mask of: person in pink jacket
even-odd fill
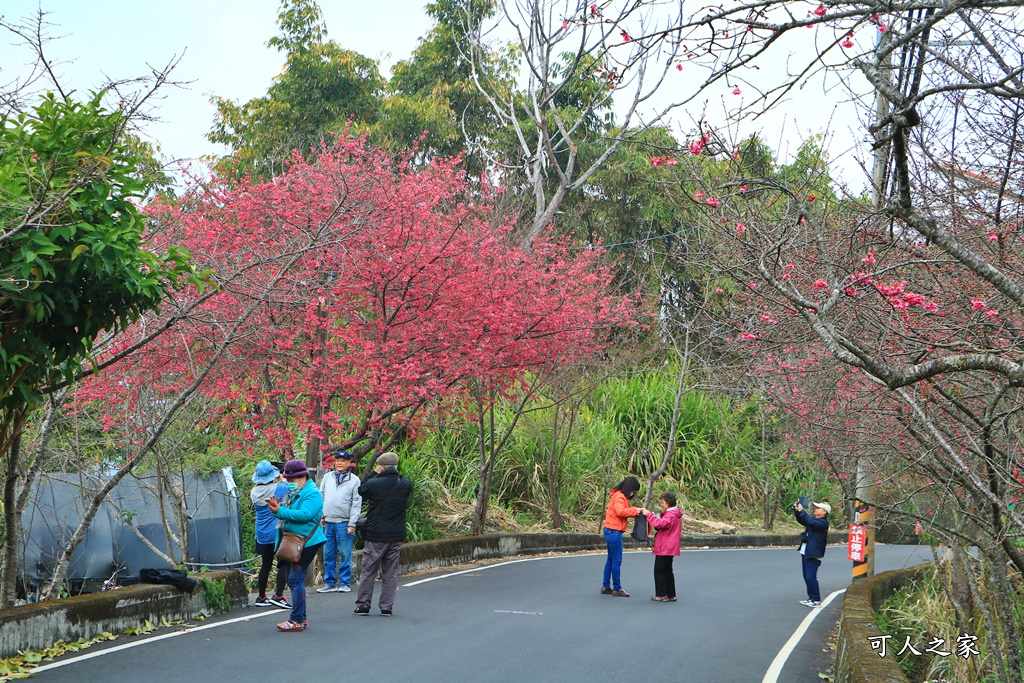
[[[650,598],[657,602],[675,602],[677,598],[673,568],[673,558],[680,555],[681,529],[682,512],[677,506],[677,499],[674,493],[663,493],[660,498],[662,514],[658,515],[651,511],[647,511],[647,519],[650,526],[657,531],[653,546],[653,553],[655,557],[654,569],[655,595]]]

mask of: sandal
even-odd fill
[[[301,623],[286,621],[281,623],[277,624],[277,630],[284,632],[298,632],[303,631],[306,627],[306,623]]]

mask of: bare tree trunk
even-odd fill
[[[499,440],[495,433],[495,399],[493,392],[489,397],[489,406],[485,408],[482,393],[477,390],[477,399],[478,409],[477,414],[479,435],[478,442],[480,459],[478,468],[479,486],[474,512],[473,534],[479,535],[484,533],[497,454],[504,448],[525,411],[527,404],[534,393],[540,380],[536,379],[532,385],[527,387],[515,409],[512,420]],[[488,418],[489,431],[486,427],[485,412]]]
[[[138,539],[149,549],[155,554],[159,556],[166,563],[173,566],[181,564],[178,560],[157,548],[149,539],[144,536],[132,522],[122,518],[122,522],[131,529]]]
[[[759,413],[760,431],[760,455],[762,468],[761,479],[763,494],[763,529],[766,531],[771,531],[773,527],[773,522],[771,492],[766,455],[766,433],[765,416],[763,404],[763,397],[758,397],[758,404],[760,409]]]
[[[675,451],[678,432],[682,398],[685,394],[684,388],[689,369],[690,353],[690,325],[685,326],[684,344],[681,356],[681,362],[674,400],[672,416],[670,422],[665,449],[659,466],[649,477],[647,489],[645,493],[643,506],[648,509],[650,506],[654,483],[663,476]]]
[[[8,453],[4,485],[4,499],[3,514],[5,529],[5,542],[3,556],[2,589],[0,596],[0,609],[13,605],[16,597],[17,574],[19,566],[21,535],[21,523],[20,514],[15,503],[19,470],[21,443],[21,432],[20,427],[14,434]],[[14,428],[14,422],[19,420],[12,420],[10,424]]]
[[[489,505],[495,448],[494,423],[494,408],[493,403],[486,412],[490,420],[486,422],[484,410],[478,411],[478,433],[479,458],[478,475],[479,481],[477,497],[474,510],[473,535],[480,535],[484,533],[485,529],[487,510]],[[489,422],[490,430],[488,433],[487,426]]]
[[[3,505],[5,529],[5,540],[3,558],[4,571],[0,579],[0,608],[10,606],[16,597],[17,585],[17,573],[21,551],[21,516],[28,502],[34,481],[44,462],[53,431],[54,425],[67,392],[62,391],[50,396],[49,406],[29,468],[19,487],[21,463],[21,433],[16,439],[10,450],[5,478]],[[11,471],[12,459],[15,469]],[[11,472],[15,473],[14,477],[9,476]]]
[[[559,456],[562,451],[559,445],[559,420],[562,407],[561,403],[556,403],[554,409],[550,449],[548,455],[546,471],[550,513],[552,526],[556,531],[562,528],[562,518],[559,500],[560,495],[559,476]]]

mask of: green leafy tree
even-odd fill
[[[145,312],[156,309],[168,291],[191,272],[188,252],[170,247],[165,255],[148,251],[144,239],[144,221],[133,202],[146,195],[147,186],[140,180],[138,147],[126,134],[127,115],[103,108],[101,92],[82,104],[50,93],[30,112],[0,118],[0,457],[5,462],[4,511],[5,550],[0,605],[9,604],[14,592],[20,522],[16,500],[21,435],[29,413],[40,401],[46,388],[63,381],[73,381],[88,361],[98,335],[122,329]]]
[[[268,40],[268,45],[287,54],[283,72],[275,78],[266,95],[242,104],[216,96],[212,100],[217,109],[213,127],[207,137],[212,142],[230,146],[234,174],[268,178],[281,174],[294,149],[309,159],[323,141],[342,131],[350,120],[358,125],[373,125],[379,116],[379,101],[385,84],[374,61],[353,51],[344,49],[328,38],[319,7],[313,0],[283,0],[278,18],[281,34]]]
[[[465,49],[463,37],[469,23],[481,21],[496,14],[494,0],[438,0],[426,6],[427,14],[437,23],[421,40],[409,59],[400,61],[394,66],[378,121],[370,132],[370,141],[392,149],[410,149],[415,143],[424,157],[466,154],[466,167],[471,176],[479,175],[486,166],[485,149],[489,149],[498,124],[494,111],[474,82],[473,65]],[[508,74],[501,75],[502,63],[496,52],[482,55],[480,67],[490,74],[489,78],[510,83]]]

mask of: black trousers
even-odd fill
[[[676,592],[675,580],[673,570],[673,562],[674,556],[655,556],[654,569],[655,595],[661,597],[668,597],[673,598],[677,597]]]
[[[268,586],[270,576],[275,559],[275,543],[262,544],[256,543],[256,552],[261,558],[261,565],[258,576],[258,594],[260,598],[266,597],[266,590]],[[278,559],[277,564],[278,571],[276,581],[276,586],[275,595],[282,596],[287,583],[288,569],[282,570],[283,565],[287,568],[287,564]]]

